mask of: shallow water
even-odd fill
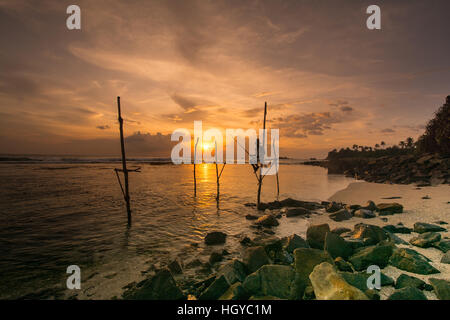
[[[15,298],[47,289],[64,288],[66,279],[66,267],[74,264],[80,266],[83,280],[96,279],[83,289],[84,297],[110,298],[119,292],[123,285],[139,278],[149,263],[156,263],[174,256],[191,244],[199,243],[201,247],[204,235],[211,230],[221,230],[232,236],[226,245],[233,246],[238,242],[233,236],[249,231],[250,222],[244,218],[246,214],[254,212],[254,208],[243,206],[248,202],[255,202],[257,185],[251,167],[247,165],[229,165],[225,167],[221,182],[219,208],[216,202],[215,165],[201,165],[197,167],[197,197],[193,198],[193,181],[192,166],[157,165],[143,164],[140,173],[130,173],[133,220],[131,228],[127,227],[125,209],[121,192],[113,170],[118,164],[104,163],[84,164],[76,163],[34,164],[0,164],[0,183],[2,194],[0,201],[0,298]],[[340,175],[328,175],[324,168],[294,164],[281,164],[280,169],[280,199],[288,197],[305,200],[325,200],[339,190],[346,188],[354,180]],[[275,176],[266,176],[263,186],[262,201],[273,201],[276,197],[276,187]],[[279,232],[287,230],[284,226]]]

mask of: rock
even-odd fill
[[[282,300],[277,297],[269,296],[252,296],[248,299],[251,300]]]
[[[439,273],[439,271],[435,268],[429,264],[429,259],[414,250],[406,248],[395,248],[391,257],[388,263],[398,268],[405,271],[424,275],[429,274]]]
[[[450,249],[450,240],[442,240],[437,242],[436,242],[432,244],[432,246],[440,250],[445,253],[449,251]]]
[[[354,212],[354,216],[356,217],[365,218],[375,218],[376,216],[374,212],[366,209],[359,209]]]
[[[225,233],[217,231],[215,231],[207,234],[204,240],[206,245],[216,245],[225,243],[227,235]]]
[[[441,260],[441,263],[450,264],[450,251],[446,251],[448,252],[444,254]]]
[[[303,296],[305,288],[310,285],[309,275],[313,270],[315,266],[323,262],[327,262],[333,265],[333,260],[329,254],[325,251],[311,248],[299,248],[294,250],[294,269],[296,273],[296,277],[295,282],[296,282],[295,289],[297,290],[295,296],[299,298]]]
[[[332,213],[329,215],[330,219],[335,220],[333,221],[339,222],[350,219],[353,217],[351,213],[348,210],[344,209],[339,210],[339,211]]]
[[[221,277],[216,278],[212,283],[198,298],[198,300],[216,300],[220,298],[227,290],[230,286],[224,276],[219,276]]]
[[[422,280],[415,277],[404,274],[401,274],[397,279],[395,286],[396,289],[399,289],[407,287],[411,287],[416,288],[420,290],[432,290],[432,288]]]
[[[223,257],[222,253],[218,252],[212,252],[210,256],[209,261],[210,265],[212,265],[218,262],[222,261]]]
[[[182,273],[182,269],[178,261],[176,260],[175,260],[170,263],[169,263],[168,267],[171,273],[174,274],[180,274]]]
[[[441,235],[439,233],[431,232],[425,232],[416,237],[412,238],[409,242],[413,245],[418,247],[427,248],[431,247],[433,243],[437,242],[441,239]]]
[[[257,217],[259,216],[248,214],[244,217],[248,220],[256,220],[259,218]]]
[[[362,240],[365,245],[373,245],[379,243],[380,241],[388,239],[386,232],[381,228],[377,226],[366,224],[361,223],[355,225],[354,230],[352,233],[352,238],[355,239]]]
[[[383,227],[382,228],[386,231],[392,233],[410,234],[412,231],[412,229],[405,227],[401,225],[393,226],[395,225],[387,225]]]
[[[303,295],[302,300],[313,300],[317,297],[315,297],[314,290],[312,286],[307,286],[305,290]]]
[[[420,233],[431,232],[437,232],[446,231],[446,229],[436,225],[420,222],[418,222],[414,224],[414,232]]]
[[[343,259],[344,258],[338,257],[334,260],[334,262],[339,271],[348,272],[353,272],[353,269],[351,264]]]
[[[393,250],[393,245],[388,243],[380,243],[380,244],[361,249],[349,258],[350,263],[354,266],[355,270],[361,271],[366,269],[371,265],[376,265],[382,268],[386,267],[392,254]]]
[[[342,257],[342,258],[346,259],[353,254],[353,250],[352,245],[343,239],[338,235],[334,233],[330,232],[327,232],[325,238],[324,250],[325,250],[329,253],[332,258]]]
[[[289,208],[286,212],[286,217],[291,217],[303,215],[306,215],[310,213],[310,211],[306,209],[301,207],[296,207],[298,208]]]
[[[433,288],[434,292],[435,292],[437,297],[441,300],[450,300],[450,281],[444,280],[445,279],[440,279],[430,278],[429,281]]]
[[[265,250],[263,246],[259,246],[255,247],[248,247],[244,253],[244,257],[243,261],[246,266],[250,274],[256,271],[261,267],[266,264],[270,264],[270,261]]]
[[[444,221],[440,220],[433,222],[436,224],[443,225],[447,225],[448,223]]]
[[[376,211],[378,209],[376,205],[373,201],[369,200],[370,201],[367,201],[366,205],[361,207],[361,209],[364,209],[372,211]]]
[[[267,237],[263,236],[265,237],[258,237],[253,240],[254,245],[257,246],[262,246],[266,252],[269,257],[270,258],[271,258],[275,257],[278,252],[282,251],[282,241],[280,238],[273,236]]]
[[[403,207],[401,204],[397,203],[381,203],[377,205],[377,211],[378,211],[380,215],[390,215],[403,212]]]
[[[364,292],[368,290],[367,281],[372,274],[364,272],[358,272],[354,273],[350,272],[340,272],[340,274],[344,279],[347,282],[351,285],[359,289]],[[390,277],[386,275],[382,272],[380,275],[380,283],[382,287],[385,286],[390,286],[394,284],[394,280]]]
[[[396,291],[388,297],[388,300],[427,300],[427,299],[423,293],[423,292],[416,288],[412,287],[406,287]]]
[[[247,275],[245,269],[245,265],[240,261],[236,259],[232,259],[234,260],[228,262],[222,266],[219,270],[217,274],[218,277],[223,276],[224,276],[228,283],[231,285],[237,282],[243,282],[245,279]]]
[[[394,234],[389,232],[387,232],[388,238],[392,243],[397,244],[410,245],[410,244]]]
[[[336,271],[332,265],[326,262],[323,262],[315,267],[309,277],[317,300],[368,300],[367,296],[360,290],[347,283]]]
[[[294,250],[298,248],[307,248],[309,247],[308,243],[304,239],[299,236],[295,234],[293,234],[287,238],[285,247],[283,248],[289,253],[293,253]]]
[[[285,198],[287,199],[282,200],[279,202],[282,207],[301,207],[309,210],[313,210],[318,209],[322,207],[319,203],[314,202],[297,200],[289,198]]]
[[[251,244],[251,239],[247,236],[243,236],[239,241],[241,245],[245,246]]]
[[[315,225],[309,226],[306,233],[307,241],[309,245],[311,248],[322,249],[324,248],[324,244],[325,238],[326,233],[330,231],[329,225],[327,224],[322,224],[320,225]]]
[[[249,295],[240,282],[236,282],[228,288],[224,294],[218,299],[220,300],[245,300],[249,298]]]
[[[342,209],[342,205],[335,202],[332,202],[326,206],[326,212],[331,213],[338,211]]]
[[[140,300],[179,300],[186,299],[182,292],[177,285],[171,273],[168,269],[163,269],[158,272],[152,277],[141,282],[135,290],[131,289],[123,294],[123,299]]]
[[[381,300],[381,298],[377,291],[373,289],[367,289],[369,290],[364,291],[365,295],[370,299],[368,300]]]
[[[202,265],[202,263],[199,259],[195,259],[185,264],[185,268],[190,269],[190,268],[194,268],[198,267]]]
[[[343,227],[340,227],[336,228],[330,231],[333,233],[340,235],[344,233],[352,231],[351,230],[351,229]]]
[[[256,220],[256,224],[259,225],[267,227],[278,226],[279,224],[279,223],[275,216],[270,214],[267,214],[261,217]]]
[[[243,284],[244,289],[252,295],[255,296],[274,296],[283,299],[294,299],[292,287],[294,284],[295,273],[293,268],[289,266],[279,265],[265,265],[255,272],[247,276]]]

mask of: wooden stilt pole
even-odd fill
[[[217,148],[217,141],[215,141],[215,159],[216,175],[217,191],[216,200],[219,201],[220,193],[219,175],[218,168]]]
[[[257,139],[257,150],[258,164],[260,168],[260,171],[258,179],[258,184],[257,203],[257,208],[261,207],[260,206],[261,193],[262,183],[263,176],[262,173],[263,162],[261,162],[259,149],[260,147],[259,139]],[[265,143],[265,139],[266,133],[265,135],[266,124],[267,106],[267,102],[265,102],[264,112],[263,131],[264,129],[263,139],[263,143],[262,145],[264,149]]]
[[[199,138],[197,138],[197,140],[195,144],[194,151],[194,162],[193,166],[194,166],[193,170],[194,176],[194,197],[196,197],[196,153],[197,147],[199,140]]]
[[[122,160],[122,171],[124,175],[124,197],[126,204],[127,214],[128,220],[128,224],[131,225],[131,219],[132,221],[131,212],[130,201],[129,190],[128,171],[127,169],[125,151],[124,141],[123,128],[123,120],[121,116],[121,114],[120,97],[117,97],[118,111],[118,118],[120,129],[121,150]]]

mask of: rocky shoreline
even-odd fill
[[[376,265],[381,269],[381,287],[393,287],[388,300],[425,300],[430,291],[439,299],[450,300],[450,281],[434,276],[442,272],[432,265],[432,261],[413,248],[431,248],[442,251],[441,263],[450,264],[450,239],[444,235],[447,230],[447,221],[437,221],[433,223],[416,222],[411,229],[400,223],[395,225],[387,223],[389,216],[403,214],[403,206],[398,203],[376,203],[369,201],[364,206],[330,202],[314,202],[289,199],[263,204],[264,210],[244,217],[253,222],[249,229],[249,234],[232,235],[219,231],[209,232],[204,239],[204,256],[195,256],[189,250],[180,258],[150,267],[144,281],[131,283],[124,288],[122,299],[144,299],[167,300],[177,299],[202,300],[263,300],[267,299],[312,300],[380,300],[380,290],[367,288],[367,279],[371,274],[366,272],[369,266]],[[355,218],[363,219],[365,223],[356,223],[353,228],[338,227],[333,229],[326,223],[309,225],[305,238],[295,234],[282,238],[274,236],[274,231],[280,224],[281,218],[308,217],[315,214],[325,215],[333,222],[343,223]],[[228,253],[230,237],[238,237],[240,245],[236,250]],[[395,280],[384,273],[387,268],[397,268],[402,273]],[[371,219],[380,219],[386,224],[381,227],[369,223]],[[402,240],[401,235],[415,235],[408,241]],[[432,275],[427,282],[418,278],[422,275]]]
[[[370,182],[383,183],[408,184],[414,183],[420,186],[427,186],[443,184],[450,184],[450,158],[444,158],[437,154],[429,154],[423,155],[407,154],[409,155],[391,156],[387,156],[376,158],[345,158],[319,161],[308,161],[303,163],[306,165],[320,166],[328,169],[328,174],[345,174],[346,176],[353,177]]]

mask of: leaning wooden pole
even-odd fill
[[[197,147],[199,140],[199,138],[198,137],[194,147],[194,161],[193,166],[194,182],[194,197],[196,197],[196,189],[197,191],[196,184],[196,153]]]
[[[121,150],[122,160],[122,169],[124,176],[124,188],[125,186],[124,194],[124,198],[126,203],[128,222],[129,225],[131,225],[131,219],[132,221],[131,212],[130,201],[129,190],[128,171],[127,169],[125,151],[124,141],[123,126],[123,120],[121,116],[121,114],[120,97],[117,97],[118,113],[118,118],[120,129]]]
[[[257,204],[257,208],[261,207],[260,206],[261,192],[263,175],[262,174],[263,163],[260,158],[261,157],[260,146],[259,139],[257,139],[257,150],[258,164],[260,168],[260,171],[258,179],[258,183]],[[264,152],[265,142],[266,132],[265,134],[266,124],[267,106],[267,102],[265,102],[264,112],[263,131],[263,154]],[[264,154],[263,157],[264,159]]]

